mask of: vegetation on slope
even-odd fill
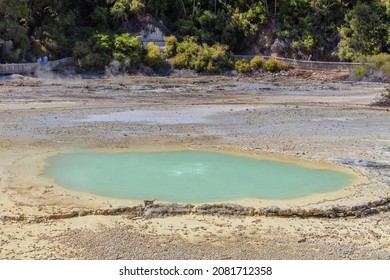
[[[247,53],[270,54],[275,52],[280,55],[303,59],[357,61],[367,56],[390,52],[390,0],[288,0],[284,1],[272,0],[130,0],[0,0],[0,38],[6,41],[0,48],[0,63],[34,61],[40,56],[47,55],[51,59],[73,56],[80,71],[88,71],[102,69],[114,59],[119,60],[122,70],[133,71],[142,62],[155,69],[163,62],[152,45],[145,47],[139,44],[137,37],[127,35],[126,25],[148,15],[162,21],[174,37],[170,37],[165,54],[177,67],[187,67],[197,71],[218,72],[225,68],[230,69],[235,65],[244,72],[248,69],[247,62],[235,62],[231,60],[231,53]],[[191,56],[191,60],[186,60],[183,56]],[[187,45],[191,50],[182,50]],[[255,68],[252,64],[249,69]]]

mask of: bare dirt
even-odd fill
[[[240,217],[192,215],[149,219],[137,219],[126,216],[89,216],[36,222],[18,217],[42,216],[85,209],[109,209],[124,205],[135,205],[140,202],[106,198],[66,190],[38,177],[44,165],[44,159],[53,154],[77,150],[101,149],[113,151],[140,149],[168,149],[173,146],[191,149],[224,150],[259,155],[277,156],[290,160],[312,161],[316,164],[334,164],[359,174],[365,181],[336,194],[327,194],[293,201],[243,202],[248,203],[270,203],[285,207],[303,207],[352,206],[390,196],[390,171],[387,164],[390,157],[390,113],[387,108],[368,106],[386,85],[346,81],[346,73],[297,71],[272,75],[180,77],[180,72],[174,77],[113,77],[94,79],[48,77],[39,79],[19,76],[0,80],[0,259],[390,259],[390,212],[359,218],[315,219],[264,217]]]

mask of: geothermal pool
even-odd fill
[[[293,199],[312,194],[336,191],[351,184],[355,178],[353,175],[333,170],[304,167],[296,164],[270,160],[263,160],[214,152],[176,151],[172,152],[139,152],[117,153],[77,153],[58,155],[48,159],[48,166],[42,175],[55,180],[56,183],[65,188],[115,198],[140,200],[149,199],[156,199],[160,201],[197,203],[236,200],[247,198],[258,199]]]

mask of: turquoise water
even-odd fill
[[[55,179],[56,183],[69,189],[111,197],[127,199],[156,199],[161,201],[182,202],[207,202],[233,200],[244,198],[269,199],[290,199],[305,196],[310,194],[336,191],[352,183],[354,176],[332,170],[307,168],[294,164],[268,160],[261,160],[212,152],[179,151],[174,152],[100,153],[77,153],[54,156],[49,159],[49,166],[42,176]]]

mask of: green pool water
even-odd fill
[[[182,202],[212,202],[232,200],[245,198],[268,199],[292,199],[315,193],[329,192],[338,190],[352,183],[354,176],[332,170],[307,168],[294,164],[268,160],[261,160],[213,152],[177,151],[173,152],[145,152],[123,153],[79,153],[60,155],[52,157],[48,160],[48,167],[42,175],[53,179],[60,185],[69,189],[111,197],[126,199],[156,199],[161,201]]]

